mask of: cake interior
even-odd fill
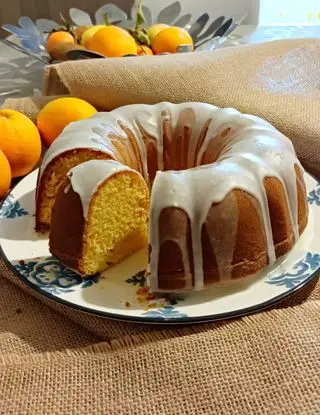
[[[91,201],[88,219],[88,223],[85,228],[82,263],[82,267],[84,275],[90,275],[100,272],[121,261],[122,259],[147,246],[148,234],[149,197],[148,190],[140,176],[131,173],[123,172],[113,176],[99,186],[98,190]]]

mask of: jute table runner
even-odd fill
[[[307,414],[313,415],[319,413],[320,405],[319,343],[320,323],[320,285],[309,287],[303,302],[299,305],[290,305],[232,321],[167,329],[115,322],[96,318],[51,303],[50,308],[36,300],[18,288],[19,284],[10,273],[2,268],[1,288],[1,327],[0,342],[2,354],[0,361],[0,412],[6,414],[179,414]],[[299,304],[301,297],[294,300]],[[8,279],[18,285],[11,284]]]
[[[9,414],[239,414],[320,414],[320,283],[315,282],[274,309],[232,321],[182,327],[161,327],[118,322],[88,315],[66,307],[38,295],[20,281],[4,264],[0,261],[0,413]],[[320,177],[320,109],[319,100],[320,70],[320,40],[289,40],[220,50],[209,54],[200,53],[152,58],[147,57],[89,62],[70,62],[47,68],[43,93],[47,95],[71,94],[85,99],[102,109],[107,110],[129,103],[152,103],[162,101],[203,101],[263,116],[291,138],[302,162],[307,169]],[[38,111],[52,96],[7,101],[4,106],[20,110],[35,119]]]

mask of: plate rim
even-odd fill
[[[28,279],[24,278],[15,268],[11,262],[7,257],[0,241],[0,256],[9,270],[21,281],[27,286],[39,294],[51,300],[69,308],[94,316],[113,320],[132,323],[149,324],[165,326],[197,324],[204,323],[230,320],[254,314],[261,311],[269,309],[273,306],[280,303],[308,285],[315,279],[320,277],[320,267],[314,271],[303,281],[294,287],[268,300],[252,306],[222,313],[203,316],[191,317],[191,316],[167,319],[147,316],[133,316],[97,310],[76,304],[52,294],[31,283]],[[23,180],[34,172],[33,170],[12,187],[5,197],[0,203],[0,209],[9,196],[14,190]],[[312,173],[304,171],[319,184],[320,182]]]

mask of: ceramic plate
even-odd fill
[[[18,277],[36,291],[56,301],[77,309],[96,315],[128,321],[169,324],[203,322],[240,316],[261,310],[274,304],[300,289],[317,276],[320,269],[320,242],[318,238],[320,231],[320,185],[311,176],[306,175],[310,213],[309,223],[304,233],[290,253],[284,257],[273,266],[253,278],[199,292],[183,296],[165,297],[154,297],[148,290],[144,274],[146,259],[145,252],[139,252],[100,275],[85,280],[49,255],[47,238],[34,232],[34,197],[37,172],[34,171],[17,185],[4,201],[0,210],[0,244],[3,257]]]

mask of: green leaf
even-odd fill
[[[150,46],[150,42],[151,43],[148,35],[145,29],[129,29],[129,32],[134,38],[138,44]]]
[[[145,21],[145,18],[142,9],[142,0],[138,0],[137,10],[136,23],[136,28],[139,28],[144,25]]]
[[[110,26],[111,24],[108,17],[107,13],[106,12],[103,14],[103,18],[106,26]]]

